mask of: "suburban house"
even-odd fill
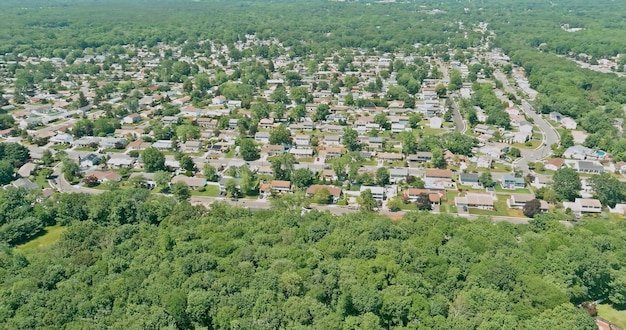
[[[113,156],[109,159],[106,161],[107,166],[121,168],[129,168],[134,164],[135,160],[134,158],[131,158],[125,155],[126,157],[117,157],[117,155]]]
[[[268,132],[256,132],[254,138],[255,142],[263,144],[265,144],[269,143],[270,133]]]
[[[379,161],[389,162],[400,161],[403,159],[403,155],[399,153],[378,153],[377,157]]]
[[[459,176],[459,183],[462,185],[466,186],[470,186],[474,189],[478,189],[482,187],[482,184],[480,183],[479,176],[477,173],[461,173]]]
[[[89,171],[85,173],[85,177],[89,177],[91,176],[96,177],[99,183],[103,183],[111,181],[115,182],[120,181],[121,177],[119,174],[113,171],[99,171],[95,170],[97,171]]]
[[[190,140],[181,144],[181,148],[183,152],[194,153],[196,153],[202,151],[202,141]]]
[[[519,209],[523,208],[526,203],[536,198],[533,194],[511,194],[507,201],[507,206],[510,208],[519,208]],[[548,203],[540,199],[540,209],[543,213],[548,211]]]
[[[563,208],[566,209],[570,208],[575,215],[580,216],[584,213],[601,213],[602,209],[602,206],[599,200],[595,199],[585,198],[576,198],[574,202],[563,202]]]
[[[129,151],[130,150],[143,150],[148,148],[151,147],[152,143],[143,141],[142,139],[140,139],[130,142],[127,146]]]
[[[477,163],[477,168],[486,168],[488,169],[492,167],[492,157],[489,155],[483,155],[479,156],[476,163]]]
[[[133,124],[138,122],[141,120],[141,116],[139,114],[135,113],[131,114],[126,116],[121,120],[122,124]]]
[[[216,119],[208,118],[198,118],[196,121],[197,125],[204,128],[209,129],[216,129],[218,124],[218,122]]]
[[[589,161],[583,161],[581,160],[576,162],[574,168],[577,172],[582,173],[584,173],[599,174],[604,172],[604,167],[600,164],[595,162]]]
[[[306,146],[306,147],[310,146],[311,140],[311,135],[299,134],[295,136],[294,141],[295,145],[300,146]]]
[[[95,154],[92,153],[83,158],[79,157],[78,163],[81,168],[91,168],[91,167],[99,165],[101,160],[99,156]]]
[[[419,163],[430,162],[432,158],[432,152],[417,152],[416,154],[412,154],[407,156],[407,161],[410,162],[415,162]]]
[[[533,181],[531,185],[536,188],[542,188],[548,186],[548,185],[553,183],[551,176],[548,176],[536,174]]]
[[[416,202],[420,195],[424,194],[428,195],[431,205],[439,205],[441,202],[441,194],[437,192],[428,189],[412,188],[408,188],[404,190],[403,195],[405,199],[412,203]]]
[[[339,146],[342,144],[341,141],[342,138],[341,135],[326,135],[323,137],[323,141],[324,145],[331,146]]]
[[[501,181],[501,185],[503,189],[514,189],[523,188],[525,187],[525,183],[524,178],[516,177],[515,176],[510,174],[507,174],[502,177]]]
[[[168,150],[172,148],[172,142],[169,140],[158,140],[150,146],[159,150]]]
[[[185,175],[175,175],[171,180],[171,184],[175,184],[179,182],[186,184],[189,188],[193,189],[197,189],[206,185],[207,181],[205,178],[191,177],[189,177]]]
[[[465,210],[468,208],[475,208],[489,210],[494,210],[494,203],[497,199],[496,195],[485,193],[468,193],[462,197],[455,197],[455,203],[456,207]]]
[[[331,196],[331,200],[332,204],[336,204],[338,201],[341,195],[342,191],[340,187],[337,187],[333,185],[311,185],[311,186],[307,188],[306,193],[307,197],[309,198],[313,197],[318,190],[323,189],[327,189]]]
[[[583,160],[587,158],[588,157],[593,155],[593,151],[590,149],[580,145],[570,146],[563,154],[563,157],[566,158]]]
[[[386,197],[386,192],[384,187],[372,186],[361,186],[360,188],[360,192],[367,191],[365,190],[370,190],[373,197],[373,198],[379,202],[382,202]]]
[[[261,184],[261,192],[265,194],[266,197],[269,193],[275,192],[273,193],[289,193],[293,192],[293,187],[290,181],[277,180],[273,180],[269,183]]]
[[[560,158],[554,158],[545,162],[544,167],[545,169],[549,170],[556,171],[562,167],[564,163],[564,160]]]
[[[451,170],[445,169],[441,169],[427,168],[424,172],[424,177],[425,187],[430,188],[444,189],[447,188],[454,187],[454,183],[452,180],[453,175]]]
[[[571,118],[567,117],[563,117],[561,120],[561,125],[565,128],[569,130],[575,130],[577,127],[577,123]]]
[[[285,147],[282,145],[265,145],[261,150],[261,154],[270,157],[277,155],[279,155],[285,153]]]
[[[38,190],[41,188],[35,183],[34,183],[28,179],[24,178],[20,178],[14,181],[13,181],[11,185],[17,188],[23,188],[29,190]]]
[[[389,169],[389,181],[392,183],[398,183],[406,180],[407,176],[409,175],[408,170],[408,168],[393,168]]]
[[[18,171],[18,175],[23,178],[27,178],[33,173],[37,166],[37,165],[31,162],[28,162],[21,166]]]

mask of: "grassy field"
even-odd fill
[[[41,235],[27,243],[17,246],[17,249],[22,252],[26,253],[35,249],[42,248],[50,245],[58,241],[63,233],[68,228],[57,225],[45,228],[45,234]]]
[[[618,309],[611,305],[607,304],[601,304],[597,306],[598,316],[614,323],[620,327],[626,328],[626,309]]]
[[[35,178],[35,183],[40,187],[46,188],[50,188],[50,186],[46,178],[42,175],[37,175]]]
[[[220,191],[220,187],[217,185],[208,185],[204,188],[207,189],[203,192],[200,192],[196,190],[192,190],[191,193],[192,196],[205,196],[214,197],[218,196]]]

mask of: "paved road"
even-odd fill
[[[448,93],[448,101],[452,103],[453,114],[452,118],[455,125],[455,131],[463,133],[467,130],[467,125],[463,119],[457,104],[453,99],[458,95],[455,91],[454,93]],[[450,80],[449,77],[449,70],[445,63],[441,59],[437,58],[436,60],[439,70],[443,74],[442,83],[448,84]]]
[[[549,156],[552,152],[550,145],[560,142],[560,137],[556,129],[539,114],[538,114],[526,100],[522,100],[520,107],[527,117],[532,118],[533,122],[542,131],[542,144],[537,148],[533,150],[528,150],[522,149],[522,157],[515,161],[514,165],[526,175],[527,174],[531,173],[527,163],[531,162],[535,162]],[[516,90],[515,87],[511,86],[506,76],[500,71],[496,70],[493,75],[503,83],[504,91],[515,94]]]

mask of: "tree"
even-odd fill
[[[573,201],[577,196],[578,198],[578,193],[582,187],[578,173],[574,169],[568,168],[561,168],[554,173],[553,180],[553,185],[552,187],[560,200]]]
[[[384,167],[379,167],[376,172],[376,184],[379,186],[384,186],[388,184],[389,184],[390,175],[388,170]]]
[[[572,135],[570,131],[568,130],[564,130],[560,135],[561,138],[560,142],[562,147],[564,148],[568,148],[574,145],[574,140]]]
[[[316,121],[322,121],[326,119],[330,112],[330,108],[328,104],[321,104],[316,107],[314,119]]]
[[[325,204],[329,204],[330,201],[332,196],[330,192],[327,188],[321,188],[316,191],[312,197],[312,201],[315,203],[325,205]]]
[[[480,183],[485,187],[492,187],[496,184],[495,183],[489,170],[482,172],[479,178]]]
[[[79,168],[78,164],[77,164],[72,160],[68,158],[65,158],[62,163],[62,165],[61,170],[64,175],[66,179],[66,180],[71,181],[78,175],[80,169]]]
[[[541,212],[541,203],[537,198],[530,200],[525,203],[522,210],[524,215],[527,217],[532,218],[537,214]]]
[[[395,196],[394,198],[389,201],[388,200],[387,206],[391,212],[396,212],[401,210],[404,205],[404,201],[401,196]]]
[[[48,149],[44,149],[41,160],[42,160],[43,164],[47,166],[51,165],[54,161],[54,158],[50,150]]]
[[[402,144],[402,153],[406,155],[411,154],[413,154],[417,152],[417,144],[416,139],[412,132],[405,132],[407,131],[400,133],[400,135],[399,139]]]
[[[443,149],[439,148],[433,148],[432,150],[432,154],[431,163],[433,167],[441,169],[445,169],[447,167],[447,163],[444,157]]]
[[[381,128],[386,130],[390,128],[391,124],[390,126],[389,120],[387,116],[384,112],[382,112],[377,114],[376,114],[374,118],[374,123],[378,124]]]
[[[441,84],[436,85],[435,87],[435,91],[440,99],[446,96],[447,94],[447,89],[445,85],[440,83]]]
[[[215,167],[208,163],[205,163],[202,170],[203,171],[203,175],[208,179],[206,180],[213,182],[217,182],[219,178],[216,170]]]
[[[5,160],[0,160],[0,185],[5,185],[12,181],[14,176],[14,169],[12,165],[9,161]]]
[[[190,188],[184,182],[180,181],[175,183],[172,186],[172,193],[174,196],[179,202],[188,200],[190,198],[191,194]]]
[[[154,181],[158,187],[164,188],[168,186],[169,183],[171,178],[171,174],[168,172],[161,170],[159,170],[155,172],[153,177]]]
[[[416,204],[418,209],[421,210],[431,210],[432,208],[429,196],[429,194],[425,193],[421,193],[417,196],[416,200]]]
[[[520,149],[513,147],[509,149],[508,154],[511,158],[515,159],[521,157],[521,153]]]
[[[291,144],[291,132],[283,125],[279,125],[271,130],[270,132],[269,143],[273,145],[287,145]]]
[[[377,202],[374,198],[370,189],[365,189],[367,190],[362,191],[360,195],[357,199],[358,202],[362,209],[366,211],[370,211],[370,212],[375,210],[377,206]]]
[[[9,161],[13,166],[13,167],[18,168],[25,164],[30,158],[30,153],[28,148],[20,144],[16,143],[0,143],[0,159]]]
[[[186,154],[182,156],[179,161],[180,167],[186,170],[187,171],[191,171],[194,169],[195,165],[192,158],[188,155],[187,156]]]
[[[50,168],[43,168],[39,170],[38,173],[40,175],[47,179],[51,177],[50,176],[55,172]]]
[[[623,203],[626,199],[626,186],[616,178],[607,173],[603,173],[598,175],[594,175],[590,180],[591,186],[594,191],[596,196],[601,203],[612,208],[618,203]]]
[[[83,179],[85,186],[89,187],[93,187],[99,184],[99,182],[98,178],[92,175],[89,175]]]
[[[165,170],[165,155],[160,151],[153,147],[151,147],[146,149],[141,153],[141,157],[144,165],[144,169],[148,172],[153,172]]]
[[[303,189],[309,186],[313,181],[313,173],[308,169],[304,168],[300,168],[293,171],[291,175],[291,180],[295,187],[299,189]]]
[[[239,152],[244,160],[247,161],[252,161],[256,160],[260,158],[260,154],[255,142],[252,139],[248,138],[244,138],[240,140],[239,145]]]
[[[225,190],[228,195],[233,198],[237,198],[241,197],[241,193],[240,191],[238,182],[234,179],[231,178],[226,181],[225,186]]]
[[[450,73],[450,83],[449,83],[447,88],[452,91],[455,90],[459,90],[462,86],[463,83],[461,73],[457,70],[452,70]]]
[[[89,103],[89,102],[85,96],[82,91],[80,92],[79,93],[79,97],[77,101],[78,108],[82,108],[90,104]]]
[[[355,151],[360,149],[360,146],[358,142],[358,132],[350,127],[346,127],[344,130],[344,135],[343,133],[342,141],[344,145],[348,150],[349,151]]]

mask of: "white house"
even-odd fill
[[[571,118],[567,117],[563,117],[561,120],[561,123],[564,128],[571,130],[575,130],[577,127],[577,123]]]
[[[441,118],[437,117],[433,117],[429,119],[429,127],[433,129],[438,129],[442,127],[443,121]]]

